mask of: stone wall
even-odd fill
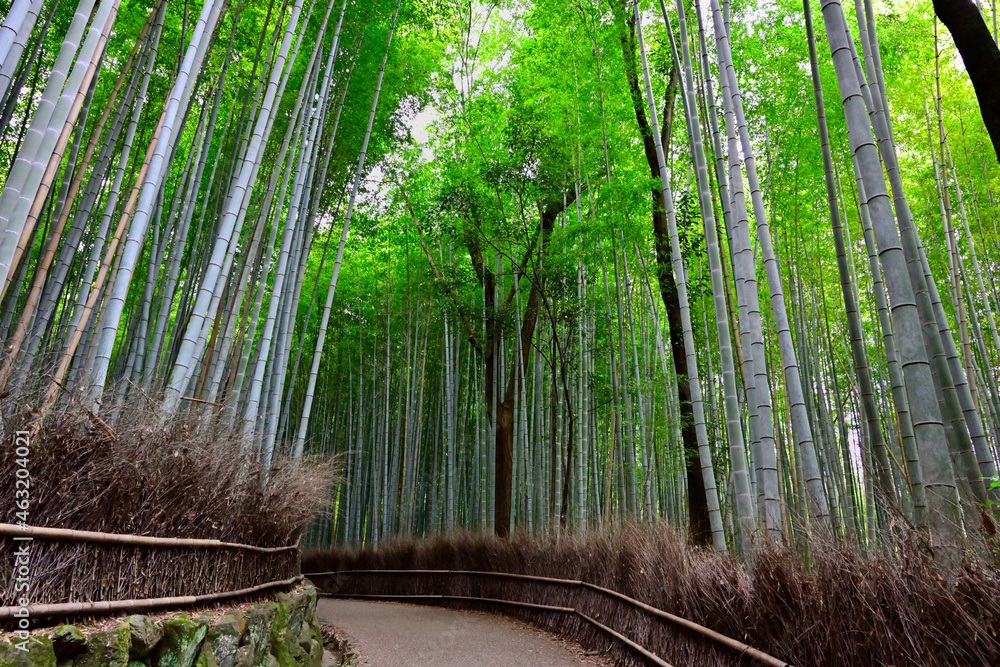
[[[113,628],[101,630],[65,625],[31,633],[26,652],[15,647],[16,639],[0,639],[0,667],[320,667],[323,661],[323,640],[316,616],[317,590],[309,581],[291,592],[279,594],[276,601],[260,603],[219,614],[181,613],[156,617],[133,615],[122,619]]]

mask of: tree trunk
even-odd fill
[[[683,339],[678,291],[672,270],[667,216],[662,204],[662,191],[655,185],[650,191],[657,269],[656,273],[661,297],[665,306],[680,409],[681,435],[687,481],[690,539],[697,544],[710,544],[711,532],[704,484],[698,453],[698,447]],[[644,107],[645,102],[636,69],[637,51],[633,24],[626,18],[629,14],[622,5],[612,5],[619,18],[619,34],[627,79],[651,177],[655,180],[659,180],[659,167],[655,144]],[[661,132],[661,142],[665,155],[669,155],[669,141],[678,82],[677,72],[672,70],[668,83]]]
[[[977,3],[972,0],[934,0],[934,8],[938,17],[948,28],[961,55],[977,96],[982,117],[991,138],[999,162],[1000,160],[1000,67],[1000,50],[992,37]]]

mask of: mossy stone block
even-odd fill
[[[207,624],[183,619],[174,619],[163,624],[163,638],[157,645],[153,655],[152,666],[157,667],[192,667],[197,657],[208,630]]]
[[[306,618],[310,619],[314,618],[319,598],[318,590],[309,580],[304,580],[301,594],[306,598]]]
[[[284,635],[284,642],[293,657],[298,659],[303,655],[300,646],[300,638],[305,625],[308,600],[297,594],[283,594],[278,595],[278,603],[286,614],[286,625]]]
[[[0,642],[0,667],[56,667],[57,662],[51,638],[47,636],[33,636],[22,642],[19,638],[10,643]],[[24,646],[27,650],[22,650],[17,646]]]
[[[246,621],[244,615],[239,611],[228,613],[219,618],[209,629],[195,667],[235,667],[238,657],[238,652],[241,638],[246,628]]]
[[[300,658],[309,653],[312,636],[311,628],[308,623],[303,623],[295,642],[290,647],[291,652],[296,658]]]
[[[130,628],[126,623],[112,630],[103,632],[93,632],[88,636],[86,651],[77,656],[74,662],[75,667],[128,667],[131,639]]]
[[[316,639],[311,639],[309,649],[307,653],[304,657],[303,663],[308,667],[320,667],[323,659],[324,649],[322,642]]]
[[[253,608],[247,615],[245,621],[245,628],[240,641],[240,647],[237,652],[236,667],[257,667],[266,662],[265,656],[268,652],[270,644],[272,626],[280,606],[273,602],[269,602]]]
[[[79,628],[71,625],[61,625],[54,630],[51,636],[53,648],[57,661],[73,658],[83,652],[87,646],[87,639]]]
[[[272,620],[270,636],[270,653],[277,661],[278,667],[297,667],[298,664],[291,652],[291,645],[297,645],[297,637],[291,642],[287,641],[289,614],[285,606],[279,603],[276,607],[276,612]]]
[[[164,636],[164,632],[159,623],[144,615],[133,615],[125,618],[130,627],[131,641],[130,658],[135,659],[142,659],[149,655]]]
[[[312,667],[318,667],[322,664],[325,646],[324,646],[323,637],[317,619],[313,617],[310,627],[311,633],[311,637],[309,657],[309,662]]]

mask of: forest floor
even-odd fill
[[[578,645],[518,621],[473,611],[458,611],[441,608],[384,602],[327,599],[320,601],[317,611],[320,621],[337,627],[352,637],[365,667],[508,667],[534,666],[577,667],[584,665],[610,667],[616,663],[604,657],[589,655]]]

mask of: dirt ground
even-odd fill
[[[615,663],[608,658],[589,654],[577,645],[518,621],[483,613],[397,603],[324,599],[319,602],[317,614],[321,622],[337,627],[352,637],[365,667],[520,667],[535,666],[572,667],[589,666],[612,667]]]

